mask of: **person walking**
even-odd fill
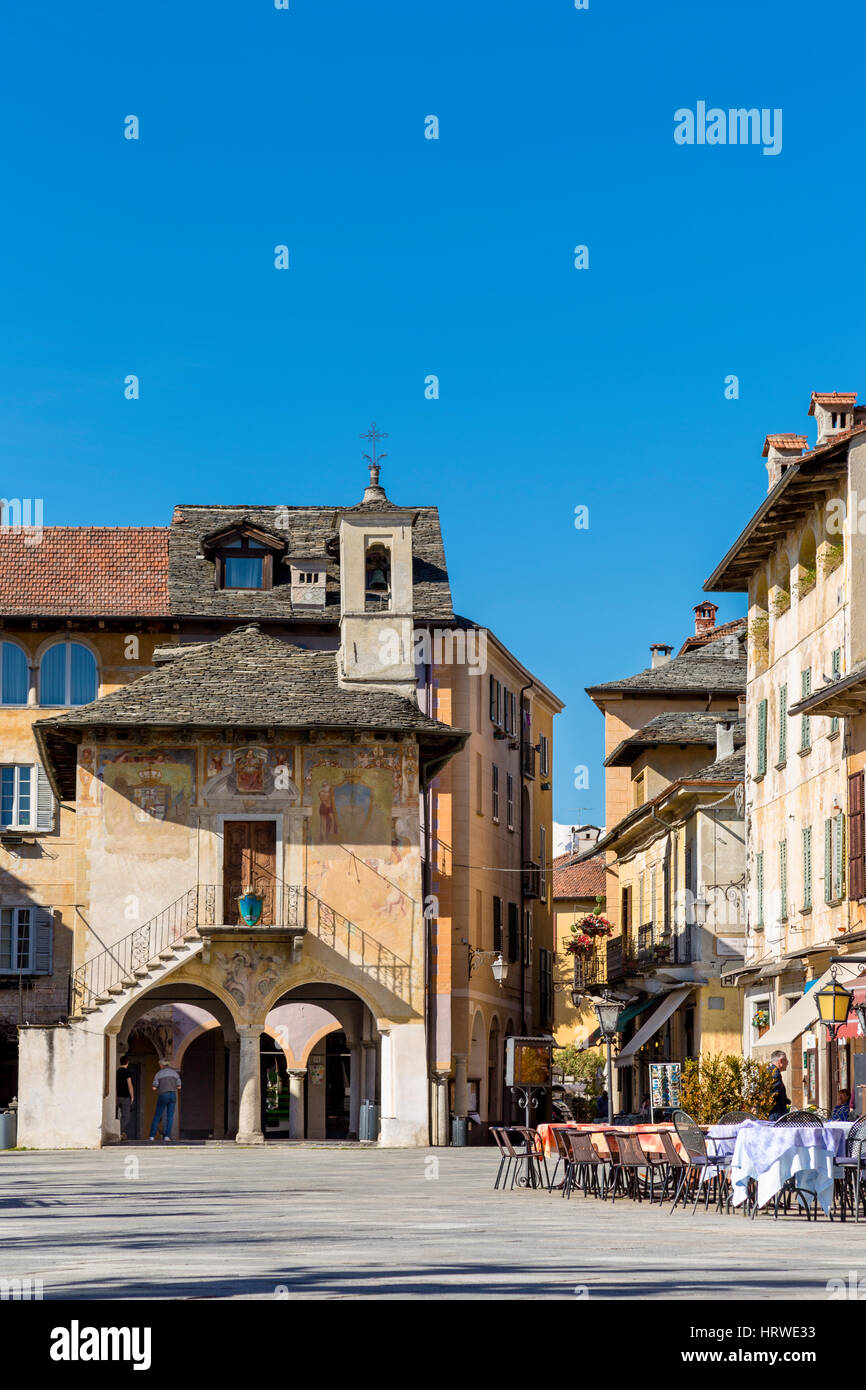
[[[787,1114],[790,1102],[784,1083],[783,1076],[788,1066],[788,1059],[785,1053],[781,1051],[776,1051],[771,1054],[769,1061],[775,1071],[775,1075],[772,1085],[772,1106],[768,1117],[772,1120],[778,1119]]]
[[[125,1140],[128,1136],[129,1120],[134,1099],[134,1088],[128,1065],[128,1057],[125,1055],[120,1058],[116,1073],[116,1088],[117,1112],[120,1122],[120,1139]]]
[[[161,1058],[160,1067],[154,1078],[152,1089],[157,1092],[156,1106],[149,1137],[149,1142],[154,1142],[160,1122],[163,1121],[163,1142],[167,1143],[171,1142],[171,1131],[173,1124],[178,1093],[181,1087],[181,1079],[179,1073],[171,1066],[168,1058]]]

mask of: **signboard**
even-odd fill
[[[650,1063],[650,1085],[651,1119],[654,1123],[655,1110],[680,1107],[681,1064],[677,1062]]]
[[[548,1038],[527,1038],[509,1037],[506,1041],[506,1086],[523,1086],[550,1087],[552,1083],[552,1040]]]

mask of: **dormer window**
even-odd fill
[[[257,591],[272,589],[274,580],[274,557],[284,550],[285,542],[265,529],[254,524],[250,518],[242,522],[226,525],[203,539],[203,549],[206,557],[214,560],[216,588],[226,590]]]
[[[271,586],[265,583],[265,561],[270,559],[269,554],[261,547],[252,542],[240,540],[227,543],[221,554],[223,582],[222,587],[229,589],[262,589]]]
[[[384,545],[378,542],[369,546],[366,553],[365,568],[365,611],[377,611],[390,609],[391,594],[390,550]]]

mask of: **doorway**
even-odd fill
[[[261,924],[272,925],[276,922],[276,822],[272,820],[225,820],[224,825],[223,879],[223,903],[224,921],[226,925],[243,925],[237,900],[242,893],[251,888],[264,898]]]
[[[345,1139],[349,1136],[350,1111],[351,1058],[344,1031],[329,1033],[326,1040],[325,1069],[326,1095],[326,1123],[325,1130],[327,1139]]]

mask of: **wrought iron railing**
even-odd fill
[[[79,966],[71,975],[69,1011],[72,1015],[106,997],[115,987],[133,982],[170,949],[202,927],[244,926],[236,899],[249,886],[231,883],[219,885],[197,884],[153,918]],[[254,930],[309,930],[346,960],[382,986],[410,1003],[412,981],[410,964],[303,886],[286,884],[272,877],[254,886],[264,899],[261,917]]]

